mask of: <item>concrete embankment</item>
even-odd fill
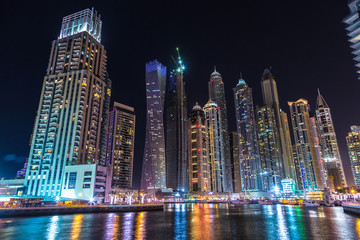
[[[130,205],[132,206],[124,205],[119,206],[113,205],[105,206],[91,206],[69,207],[48,207],[26,208],[22,208],[0,209],[0,218],[12,217],[31,216],[54,215],[74,214],[83,213],[105,213],[128,212],[153,211],[163,211],[164,205]]]
[[[344,212],[358,215],[359,217],[360,215],[360,205],[350,204],[344,204],[342,205],[343,207]]]

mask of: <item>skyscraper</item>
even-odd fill
[[[166,188],[166,173],[165,150],[164,121],[163,119],[166,79],[166,67],[161,64],[156,59],[146,64],[146,99],[147,103],[146,128],[145,144],[144,151],[141,182],[141,190],[152,191],[155,189],[162,189]]]
[[[316,122],[318,133],[320,146],[323,159],[325,163],[325,167],[327,170],[328,178],[332,179],[336,189],[346,187],[346,182],[344,172],[340,155],[335,130],[331,114],[330,109],[319,90],[318,93],[316,108]]]
[[[188,136],[187,137],[188,129],[187,100],[185,89],[185,83],[183,79],[183,72],[185,68],[179,55],[178,63],[178,67],[170,73],[169,84],[168,84],[166,100],[166,165],[167,187],[171,188],[175,191],[188,191]]]
[[[240,164],[239,145],[239,140],[238,133],[236,132],[230,132],[230,139],[229,137],[230,142],[231,160],[232,173],[233,187],[233,192],[238,193],[242,192],[241,183],[241,175]]]
[[[233,190],[231,175],[231,161],[230,150],[228,130],[228,124],[227,111],[225,95],[224,83],[220,74],[214,68],[214,72],[211,75],[208,85],[209,93],[209,99],[215,102],[220,109],[222,129],[221,128],[223,142],[221,144],[223,145],[224,151],[225,176],[224,182],[225,180],[225,187],[224,191],[229,192]]]
[[[289,146],[291,143],[287,142],[287,137],[286,139],[283,123],[281,116],[281,112],[278,95],[277,86],[275,79],[269,69],[265,69],[261,79],[261,83],[263,99],[264,105],[272,108],[274,111],[276,127],[273,129],[278,133],[279,139],[278,143],[279,145],[280,159],[276,160],[278,161],[277,165],[279,166],[279,175],[283,178],[291,178],[292,176],[290,169],[292,162],[291,156],[291,152],[289,152]]]
[[[193,108],[189,115],[189,122],[188,145],[189,153],[189,191],[198,192],[205,192],[209,191],[211,186],[210,179],[210,172],[208,148],[208,130],[204,112],[200,106],[197,103]]]
[[[260,160],[261,160],[261,171],[260,175],[262,183],[262,191],[269,191],[274,190],[275,186],[280,187],[281,185],[281,172],[282,168],[281,162],[282,162],[281,158],[280,143],[279,131],[277,131],[276,123],[276,119],[274,111],[270,106],[264,106],[256,109],[257,133],[258,144]]]
[[[62,182],[65,166],[81,164],[104,164],[106,133],[102,132],[104,128],[104,122],[108,113],[107,105],[109,101],[111,92],[111,83],[107,76],[106,69],[106,52],[101,42],[101,36],[102,22],[100,17],[94,9],[87,9],[64,17],[59,38],[53,41],[47,71],[44,79],[31,146],[25,184],[27,188],[27,195],[50,197],[60,196],[62,189]]]
[[[131,189],[132,187],[133,166],[135,133],[135,117],[134,108],[115,102],[114,101],[114,106],[109,115],[108,127],[109,131],[107,144],[106,163],[111,166],[112,176],[112,181],[111,186],[115,188],[126,189]]]
[[[309,191],[320,189],[323,187],[319,166],[319,160],[317,157],[313,135],[310,121],[308,101],[304,99],[300,99],[295,102],[288,102],[290,109],[291,117],[296,149],[297,151],[297,162],[298,162],[301,175],[302,184],[299,184],[299,186],[303,186],[304,190]]]
[[[359,35],[360,27],[359,22],[360,4],[360,0],[349,0],[348,5],[350,9],[350,14],[343,21],[347,24],[346,31],[347,29],[347,34],[349,38],[348,40],[350,43],[350,47],[353,49],[352,54],[356,56],[352,59],[354,59],[356,64],[355,65],[357,69],[358,77],[360,80],[360,33]]]
[[[351,132],[349,132],[347,137],[346,138],[347,145],[348,149],[348,153],[350,158],[351,167],[353,176],[354,177],[355,185],[360,185],[360,126],[351,126]]]
[[[222,192],[233,191],[226,189],[225,176],[225,157],[223,141],[222,129],[222,125],[220,109],[214,101],[210,100],[205,105],[203,109],[204,110],[208,128],[209,150],[210,169],[211,183],[211,191],[216,192]]]
[[[239,140],[240,167],[241,173],[242,191],[257,191],[262,189],[260,175],[261,168],[256,132],[256,123],[254,114],[254,110],[252,94],[252,89],[246,84],[245,80],[241,79],[235,88],[233,88],[234,94],[237,129]]]

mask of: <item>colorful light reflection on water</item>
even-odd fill
[[[296,206],[272,205],[255,205],[231,206],[226,204],[168,204],[163,212],[154,212],[94,214],[82,214],[24,218],[14,218],[0,219],[0,239],[24,239],[28,240],[57,239],[156,239],[164,240],[169,239],[194,239],[198,240],[207,239],[360,239],[360,219],[344,213],[341,207],[327,207],[311,208]]]

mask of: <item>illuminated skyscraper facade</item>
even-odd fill
[[[225,95],[224,83],[222,78],[220,74],[216,70],[211,74],[209,84],[208,82],[209,94],[209,98],[217,104],[220,109],[221,114],[221,118],[222,130],[221,128],[223,142],[220,143],[223,145],[224,150],[225,178],[225,187],[224,191],[229,192],[233,189],[231,176],[231,161],[230,148],[228,130],[228,126],[227,109]]]
[[[301,174],[301,178],[302,184],[299,184],[299,188],[302,185],[304,190],[309,191],[321,189],[323,185],[319,167],[319,160],[317,157],[312,129],[310,121],[308,101],[304,99],[300,99],[295,102],[288,102],[290,109],[293,130],[295,142],[297,153],[297,161],[299,165],[299,173]]]
[[[185,89],[185,83],[183,79],[183,71],[185,67],[183,65],[180,56],[178,62],[179,65],[177,69],[173,70],[170,74],[169,82],[166,95],[166,163],[167,187],[172,189],[175,191],[188,191],[188,185],[189,187],[188,166],[188,124],[187,103],[187,99]]]
[[[132,189],[133,164],[134,154],[135,128],[135,115],[134,108],[115,102],[113,109],[109,114],[108,129],[109,129],[107,147],[106,159],[107,165],[111,165],[112,177],[112,181],[111,185],[113,188],[128,189]]]
[[[55,197],[61,195],[63,178],[65,166],[83,164],[94,164],[105,165],[106,133],[105,129],[111,90],[111,83],[107,76],[106,69],[107,56],[104,47],[100,42],[102,23],[98,14],[94,10],[86,9],[63,18],[62,27],[59,38],[53,41],[52,44],[47,72],[44,78],[31,146],[25,184],[27,188],[26,194],[34,196]]]
[[[320,146],[323,161],[327,170],[328,179],[333,182],[335,189],[346,187],[346,182],[343,168],[338,145],[334,126],[329,106],[328,105],[319,91],[318,94],[316,108],[316,123],[317,127]]]
[[[260,158],[258,148],[256,129],[256,123],[254,114],[254,110],[252,94],[252,90],[246,83],[243,79],[240,79],[239,82],[235,88],[233,88],[234,93],[235,107],[236,120],[237,126],[237,131],[239,139],[239,144],[240,166],[241,175],[242,191],[258,191],[262,189],[260,176],[261,168]]]
[[[226,174],[225,169],[226,165],[224,160],[225,156],[222,136],[222,125],[220,109],[214,101],[210,100],[205,105],[203,109],[204,110],[208,128],[209,152],[210,167],[211,185],[211,191],[216,192],[227,192],[224,175]]]
[[[277,131],[275,115],[274,110],[268,106],[264,106],[256,109],[257,133],[258,144],[260,160],[261,160],[261,171],[260,175],[262,183],[262,191],[269,191],[273,190],[275,186],[281,187],[281,160],[280,142],[279,131]]]
[[[229,138],[230,142],[231,160],[232,176],[233,184],[233,192],[238,193],[242,192],[241,177],[240,163],[239,146],[239,140],[238,133],[236,132],[231,132]]]
[[[354,177],[355,185],[360,185],[360,126],[351,126],[351,132],[349,132],[347,137],[346,138],[347,145],[348,149],[348,153],[350,158],[351,167],[353,176]]]
[[[204,112],[200,106],[197,103],[193,108],[189,115],[189,122],[188,124],[189,128],[188,139],[189,159],[189,192],[206,192],[210,191],[211,184],[210,181],[210,172],[208,148],[208,130]]]
[[[360,21],[359,17],[360,9],[360,0],[349,0],[348,3],[348,7],[349,5],[350,12],[349,16],[344,19],[343,21],[347,24],[346,31],[347,29],[347,34],[349,38],[348,41],[350,42],[350,46],[352,50],[352,54],[356,56],[353,58],[356,64],[355,65],[357,69],[358,77],[360,80]]]
[[[166,172],[165,149],[164,122],[163,118],[166,81],[166,67],[164,66],[156,60],[146,63],[146,98],[147,104],[145,144],[144,151],[142,171],[141,182],[141,189],[147,191],[152,191],[156,189],[166,189]]]

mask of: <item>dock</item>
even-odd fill
[[[77,214],[82,213],[80,214],[93,213],[107,213],[130,212],[155,211],[163,211],[164,205],[155,204],[157,205],[112,205],[90,206],[64,207],[40,207],[18,208],[0,208],[0,218],[31,216],[61,215],[72,214]]]

